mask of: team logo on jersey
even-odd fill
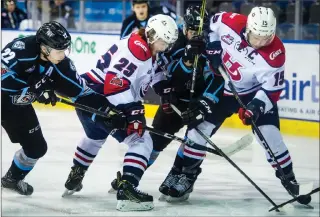
[[[35,97],[34,94],[28,92],[24,95],[14,95],[12,98],[12,104],[17,105],[26,105],[30,104],[35,101]]]
[[[240,72],[240,69],[244,67],[237,61],[233,59],[231,55],[227,52],[223,55],[222,60],[224,65],[227,71],[230,76],[230,78],[234,81],[240,81],[242,80],[242,76]]]
[[[269,57],[272,61],[273,60],[279,55],[282,53],[281,49],[280,49],[276,51],[272,51],[274,52],[270,53]]]
[[[21,41],[19,41],[15,42],[12,46],[12,49],[16,49],[21,50],[25,49],[25,43]]]
[[[143,98],[146,94],[148,90],[151,83],[151,81],[147,83],[142,85],[140,89],[140,97]]]
[[[245,55],[247,55],[249,51],[248,52],[248,48],[247,45],[245,41],[237,41],[235,44],[234,48],[239,52],[242,53],[240,52],[245,52]]]
[[[111,79],[109,83],[111,84],[119,87],[123,87],[123,80],[122,79],[118,77],[115,77]]]
[[[111,72],[107,72],[105,77],[104,88],[104,94],[108,96],[113,95],[115,95],[125,91],[129,90],[130,88],[131,83],[127,78],[123,77],[122,78],[118,77],[116,73]]]
[[[221,40],[227,44],[230,45],[234,42],[234,38],[229,34],[227,35],[225,35],[221,36]]]

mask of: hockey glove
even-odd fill
[[[122,113],[115,108],[115,106],[110,103],[105,96],[102,95],[94,92],[90,93],[90,94],[78,97],[75,101],[75,103],[79,104],[102,111],[107,115],[111,117],[105,118],[95,114],[90,113],[92,112],[80,111],[85,113],[90,116],[92,121],[97,122],[103,122],[105,126],[105,127],[115,129],[113,128],[120,129],[125,129],[127,125],[126,120],[126,118],[123,113]]]
[[[214,103],[210,100],[209,99],[204,97],[200,97],[197,101],[191,102],[190,107],[191,108],[181,114],[182,121],[184,125],[188,125],[191,128],[195,127],[206,119],[210,118],[211,115],[213,115],[211,108]]]
[[[112,108],[110,106],[106,105],[104,106],[103,106],[98,109],[99,111],[103,111],[103,112],[110,117],[106,118],[105,118],[95,114],[92,115],[91,119],[94,121],[99,122],[103,122],[103,123],[106,128],[117,129],[126,129],[127,125],[127,121],[126,117],[123,113],[119,112],[113,112]]]
[[[163,90],[163,94],[162,94],[160,99],[161,103],[162,110],[167,114],[170,114],[174,112],[170,105],[171,104],[175,104],[177,102],[177,98],[174,93],[174,89],[172,88],[166,88]]]
[[[145,114],[144,106],[140,103],[135,103],[137,104],[130,106],[127,110],[126,108],[125,112],[127,123],[127,129],[126,131],[128,136],[132,134],[136,133],[141,137],[142,137],[145,131],[146,121],[144,114]]]
[[[196,55],[201,55],[205,50],[205,41],[203,37],[201,36],[194,36],[193,38],[189,40],[188,44],[186,45],[184,54],[183,61],[188,61],[191,63],[193,63]]]
[[[48,104],[52,103],[50,104],[53,106],[55,106],[57,101],[57,98],[54,92],[54,90],[51,83],[53,81],[47,76],[43,76],[42,78],[31,85],[30,86],[29,91],[35,94],[36,99],[39,103]]]
[[[239,117],[242,121],[244,125],[250,125],[254,120],[254,122],[258,119],[261,114],[264,114],[265,107],[265,103],[262,101],[256,98],[255,98],[247,105],[247,109],[241,108],[239,109],[238,114]]]
[[[219,41],[215,41],[207,44],[206,49],[206,54],[207,58],[209,61],[211,66],[215,69],[216,69],[222,64],[222,60],[221,56],[222,52],[221,42]]]

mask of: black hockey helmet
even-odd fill
[[[147,0],[133,0],[132,2],[133,6],[135,4],[140,4],[147,3],[148,5],[149,1]]]
[[[186,29],[194,30],[198,30],[200,25],[201,11],[201,6],[190,5],[186,10],[186,12],[184,16],[184,24]],[[205,10],[204,18],[203,23],[203,30],[205,30],[209,28],[209,19],[207,10]]]
[[[36,39],[38,43],[43,44],[51,48],[58,50],[64,50],[71,46],[71,37],[67,30],[59,23],[55,21],[52,21],[48,23],[44,23],[38,30],[36,34]]]

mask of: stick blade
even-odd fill
[[[253,140],[253,138],[251,134],[248,134],[246,135],[234,143],[230,145],[227,147],[221,149],[226,155],[230,157],[231,156],[247,147],[252,144]]]

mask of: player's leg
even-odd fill
[[[145,132],[142,137],[139,137],[137,133],[131,135],[125,138],[124,142],[129,146],[129,148],[125,155],[124,159],[123,170],[123,174],[120,180],[118,180],[117,205],[117,209],[121,211],[139,211],[149,210],[154,207],[153,202],[153,197],[137,189],[137,187],[147,167],[147,163],[152,151],[153,146],[151,137],[149,132]]]
[[[178,114],[174,112],[172,113],[167,114],[163,111],[161,107],[159,107],[153,121],[152,125],[154,129],[161,131],[166,133],[173,134],[177,133],[183,126],[181,118]],[[150,133],[153,143],[153,149],[152,153],[148,162],[148,167],[152,165],[158,157],[161,151],[162,152],[172,140],[169,139],[162,136]]]
[[[153,124],[152,124],[154,128],[163,132],[174,134],[180,130],[183,126],[181,118],[178,114],[174,112],[169,114],[164,113],[160,106],[154,118]],[[167,195],[170,187],[178,180],[178,176],[181,171],[181,163],[183,159],[183,154],[181,154],[180,147],[175,159],[174,164],[169,173],[161,185],[160,184],[159,190],[163,195]],[[151,134],[151,139],[152,137],[154,147],[150,158],[148,163],[148,167],[153,164],[159,155],[167,146],[172,140],[163,137],[155,134]],[[182,103],[176,106],[183,108],[182,104],[186,103]],[[159,200],[162,200],[162,195]],[[180,146],[183,147],[183,145]]]
[[[154,118],[152,125],[154,128],[160,131],[172,134],[174,134],[180,130],[183,126],[181,121],[181,117],[177,114],[176,113],[172,113],[168,114],[164,113],[161,107],[159,107]],[[153,149],[150,158],[149,157],[147,168],[151,166],[155,161],[157,159],[159,155],[167,146],[172,140],[163,137],[155,134],[150,133],[153,143]],[[117,190],[117,179],[114,179],[111,183],[111,187],[112,187],[109,191],[109,193],[115,193]]]
[[[104,122],[93,121],[95,116],[89,113],[81,111],[76,109],[77,114],[80,121],[84,129],[85,133],[84,137],[82,138],[77,147],[75,153],[73,160],[73,166],[71,167],[71,171],[65,184],[66,189],[73,191],[66,194],[70,194],[76,191],[80,191],[82,188],[82,181],[87,170],[94,160],[102,146],[105,142],[109,134],[112,130],[105,127]]]
[[[42,131],[35,112],[32,105],[17,106],[12,104],[10,98],[2,95],[2,117],[1,124],[6,131],[12,143],[19,143],[23,147],[15,153],[13,160],[9,169],[5,175],[1,180],[2,187],[16,191],[23,195],[31,195],[33,192],[33,187],[27,183],[23,181],[29,172],[33,169],[38,159],[45,155],[47,148],[47,144],[43,136]]]
[[[189,126],[187,134],[187,138],[191,141],[195,142],[201,146],[197,147],[192,146],[192,143],[185,142],[183,152],[182,150],[183,156],[182,169],[178,182],[171,186],[168,192],[169,198],[168,196],[167,201],[180,201],[188,199],[189,195],[193,190],[194,184],[198,176],[201,172],[201,165],[205,157],[206,153],[206,141],[194,128],[195,126]],[[230,116],[237,111],[238,107],[236,102],[233,97],[222,97],[219,103],[214,105],[210,108],[213,114],[211,117],[207,117],[206,120],[196,126],[202,132],[209,137],[216,133],[226,118]]]
[[[267,142],[270,148],[274,154],[284,173],[287,179],[295,185],[286,185],[283,181],[281,182],[285,189],[295,195],[299,195],[299,189],[297,185],[298,184],[293,170],[293,165],[291,157],[288,149],[286,145],[280,132],[280,125],[279,121],[278,108],[276,104],[269,112],[264,115],[260,116],[257,121],[256,124]],[[275,169],[275,173],[276,177],[280,179],[281,174],[276,167],[276,163],[272,161],[271,157],[266,150],[265,151],[267,159],[271,166]],[[264,146],[258,136],[254,133],[259,144],[265,149]],[[310,196],[307,200],[310,202],[311,198]]]

